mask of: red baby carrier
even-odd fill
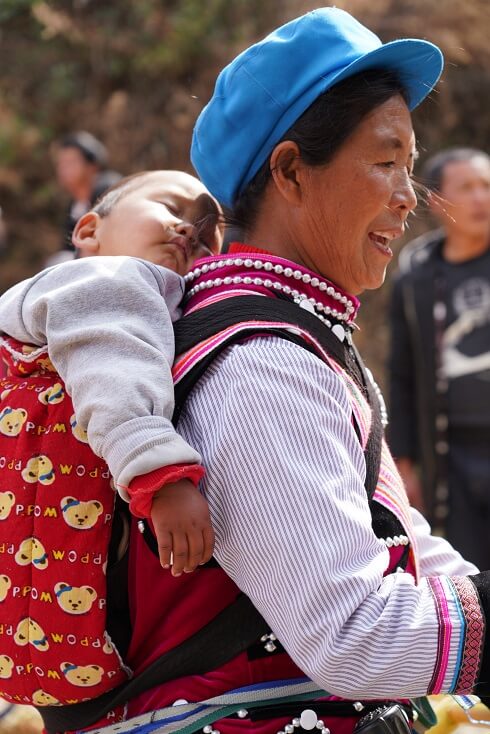
[[[2,339],[2,356],[8,367],[7,376],[0,381],[0,697],[14,702],[29,703],[39,706],[67,704],[100,695],[128,678],[128,672],[107,628],[107,582],[108,550],[112,531],[115,497],[107,466],[89,448],[85,432],[77,425],[71,401],[45,350],[26,346],[9,339]]]

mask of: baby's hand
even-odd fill
[[[190,480],[185,479],[174,483],[167,484],[155,493],[152,504],[151,515],[159,550],[160,563],[165,568],[172,566],[172,576],[180,576],[183,571],[187,573],[192,571],[212,558],[214,546],[214,532],[211,524],[208,506],[206,501],[199,491]]]

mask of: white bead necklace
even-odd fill
[[[330,316],[335,320],[348,322],[355,311],[352,301],[333,287],[316,277],[288,267],[266,261],[238,258],[229,259],[207,263],[189,272],[185,277],[185,281],[189,283],[203,275],[221,268],[234,266],[252,268],[270,273],[271,277],[231,276],[220,277],[203,281],[197,284],[189,290],[187,296],[191,297],[203,290],[224,285],[254,285],[274,289],[292,297],[298,305],[314,314],[328,326],[332,327],[331,321],[325,317]],[[331,307],[307,295],[296,288],[290,286],[273,279],[275,274],[298,281],[298,286],[300,281],[323,292],[344,307],[343,311]]]

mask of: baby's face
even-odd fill
[[[216,201],[196,178],[179,171],[157,171],[146,175],[141,184],[121,198],[114,206],[109,215],[101,220],[97,235],[99,246],[98,255],[126,255],[141,258],[170,269],[183,276],[187,273],[196,259],[219,252],[222,240],[220,221],[221,212]]]

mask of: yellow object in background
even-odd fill
[[[445,695],[443,696],[433,696],[429,697],[430,702],[438,718],[438,723],[428,731],[432,734],[490,734],[490,709],[481,703],[474,706],[469,712],[472,718],[477,720],[488,721],[488,726],[470,723],[464,710],[456,703],[451,696]]]

